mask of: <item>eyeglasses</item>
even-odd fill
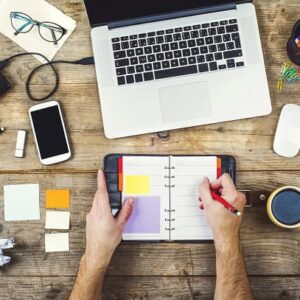
[[[67,30],[61,26],[55,23],[51,22],[41,22],[34,20],[29,16],[21,12],[11,12],[10,15],[12,27],[15,29],[15,35],[18,35],[20,33],[28,33],[35,25],[38,26],[39,33],[42,39],[48,42],[51,42],[57,45],[57,43],[67,32]]]

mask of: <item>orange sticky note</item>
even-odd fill
[[[70,191],[68,190],[46,190],[46,208],[69,208],[70,206]]]

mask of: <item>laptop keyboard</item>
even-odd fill
[[[209,72],[214,72],[220,70],[244,67],[244,62],[237,19],[226,20],[196,25],[131,35],[112,38],[112,45],[115,63],[118,85],[130,84],[161,79],[178,76]]]

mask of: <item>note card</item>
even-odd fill
[[[134,206],[133,211],[124,229],[124,233],[160,233],[160,219],[161,221],[160,212],[160,197],[156,196],[142,196],[138,197],[134,197]]]
[[[20,185],[8,185],[4,186],[4,215],[5,221],[12,221],[35,220],[40,220],[39,195],[39,184],[22,184]]]
[[[48,229],[60,229],[65,230],[69,229],[70,217],[70,212],[62,211],[46,211],[46,217],[45,228]]]
[[[46,193],[46,208],[69,208],[70,206],[70,191],[68,190],[47,190]]]
[[[125,193],[129,195],[146,195],[150,193],[150,178],[149,176],[139,175],[127,175],[125,178]]]
[[[69,234],[67,233],[55,233],[53,234],[45,234],[45,252],[56,252],[69,251]]]

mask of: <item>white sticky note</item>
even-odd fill
[[[55,233],[51,234],[45,234],[45,252],[58,252],[69,251],[69,233]]]
[[[39,193],[39,184],[22,184],[20,185],[8,185],[4,186],[4,217],[5,221],[13,221],[36,220],[40,220]]]
[[[46,217],[45,228],[48,229],[65,229],[65,230],[69,229],[70,217],[70,212],[60,211],[47,211],[46,213]]]

